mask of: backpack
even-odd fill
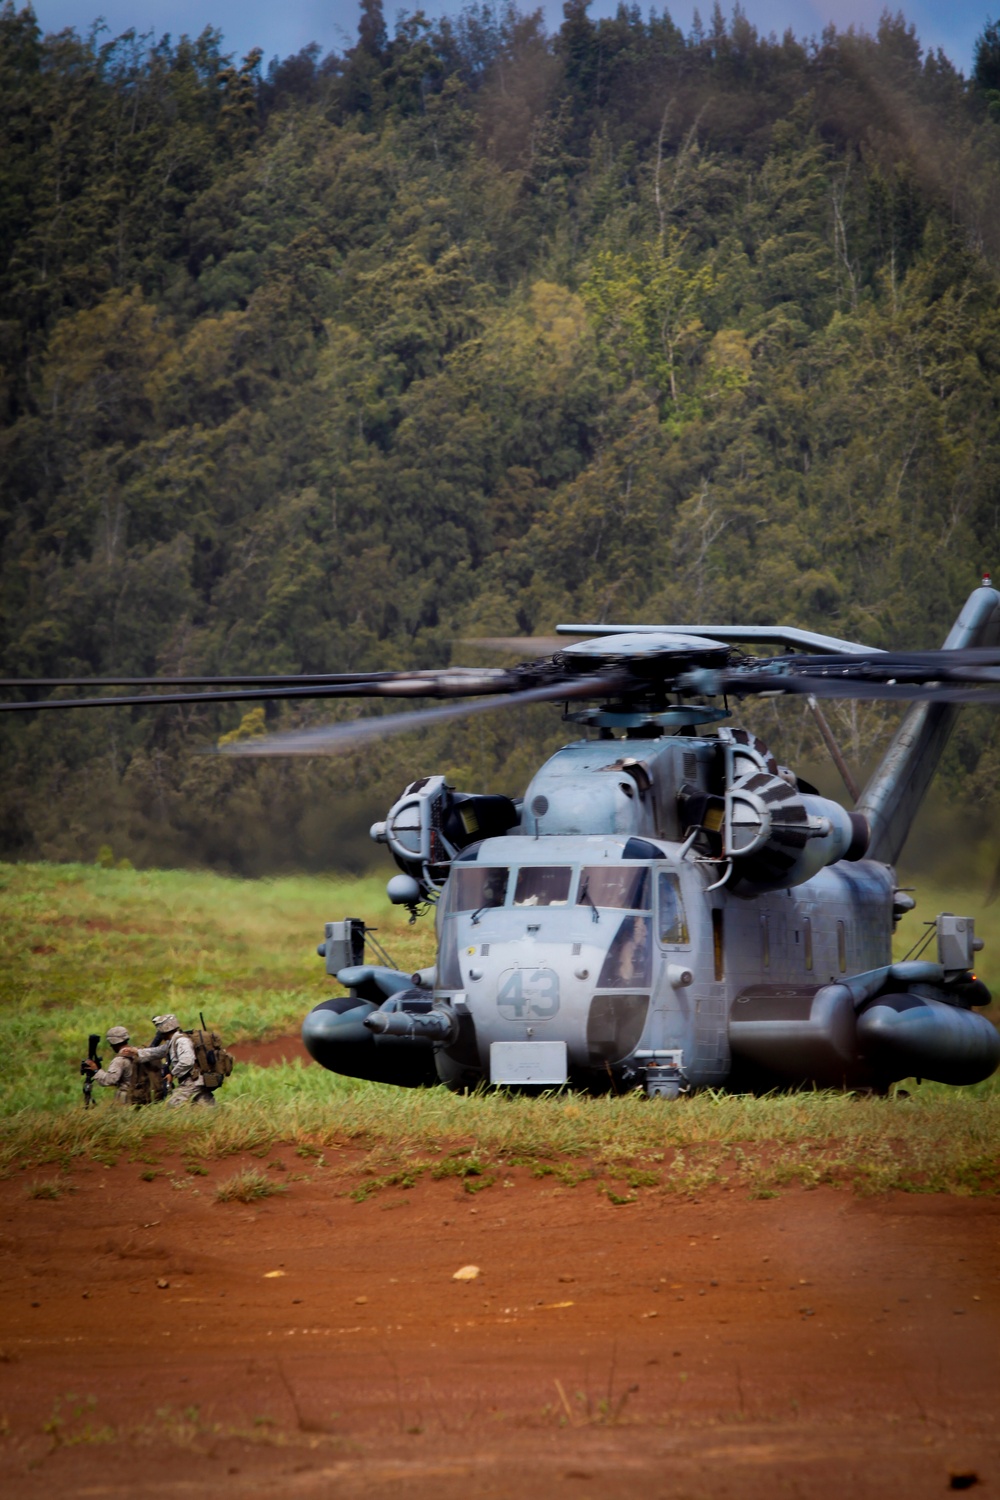
[[[221,1038],[216,1032],[199,1029],[194,1029],[186,1032],[193,1044],[198,1070],[201,1075],[202,1084],[210,1090],[218,1089],[231,1074],[234,1066],[234,1058],[225,1048]]]
[[[126,1091],[126,1101],[128,1105],[139,1107],[162,1100],[167,1094],[166,1077],[162,1061],[142,1062],[133,1059],[130,1078]]]

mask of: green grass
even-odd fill
[[[216,1186],[215,1195],[217,1202],[237,1201],[243,1203],[250,1203],[287,1191],[284,1184],[278,1183],[256,1168],[247,1168],[237,1172]]]
[[[381,882],[304,879],[245,882],[201,874],[101,870],[87,867],[0,866],[0,1065],[2,1069],[0,1175],[129,1157],[153,1166],[170,1151],[199,1173],[206,1162],[288,1143],[345,1197],[404,1192],[422,1178],[465,1192],[499,1192],[513,1172],[534,1181],[538,1191],[598,1192],[625,1211],[637,1195],[697,1193],[715,1185],[762,1198],[793,1184],[850,1183],[857,1191],[947,1191],[964,1194],[1000,1192],[1000,1090],[996,1078],[969,1090],[910,1084],[910,1097],[881,1100],[818,1092],[753,1098],[706,1092],[668,1106],[639,1095],[512,1097],[486,1092],[463,1098],[439,1089],[408,1091],[347,1079],[301,1064],[237,1068],[212,1111],[121,1111],[95,1089],[95,1109],[82,1109],[77,1063],[89,1033],[120,1021],[144,1038],[153,1010],[169,1007],[191,1021],[200,1008],[228,1040],[292,1032],[315,1001],[331,991],[314,948],[326,919],[357,914],[372,922],[399,963],[414,968],[432,960],[430,924],[411,930],[383,899]],[[941,909],[975,912],[987,946],[980,971],[989,983],[994,952],[1000,952],[1000,909],[980,913],[968,895],[920,891],[920,908],[902,924],[900,952],[911,946],[922,921]]]
[[[124,1023],[139,1044],[150,1040],[152,1014],[175,1010],[183,1025],[197,1024],[199,1011],[228,1043],[298,1032],[304,1014],[332,991],[315,946],[323,939],[323,922],[348,915],[364,917],[399,965],[411,970],[433,961],[433,933],[428,923],[410,929],[405,915],[387,904],[382,879],[287,878],[273,881],[246,881],[187,871],[121,871],[91,865],[0,865],[0,1114],[9,1115],[28,1107],[51,1109],[81,1101],[78,1061],[86,1055],[88,1034]],[[95,1088],[94,1104],[106,1108],[109,1101]]]
[[[521,1098],[485,1093],[462,1098],[440,1090],[413,1092],[335,1078],[318,1070],[286,1064],[265,1070],[246,1069],[223,1106],[212,1112],[91,1110],[26,1111],[7,1121],[0,1147],[0,1176],[19,1171],[71,1167],[74,1161],[114,1161],[155,1140],[158,1151],[204,1162],[244,1153],[261,1153],[282,1142],[305,1149],[336,1190],[360,1198],[410,1188],[422,1176],[452,1183],[456,1191],[494,1191],[513,1172],[547,1190],[586,1191],[586,1184],[618,1194],[691,1194],[725,1184],[757,1197],[792,1184],[850,1183],[859,1191],[947,1191],[969,1195],[1000,1191],[1000,1093],[927,1087],[905,1100],[808,1093],[757,1098],[708,1092],[668,1107],[635,1094],[626,1096]]]
[[[61,1198],[66,1190],[66,1185],[54,1179],[29,1182],[24,1191],[27,1198],[34,1200],[57,1200]]]

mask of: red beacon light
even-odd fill
[[[991,574],[988,570],[983,572],[982,577],[982,587],[992,587],[992,581]]]

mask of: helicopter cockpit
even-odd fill
[[[604,849],[608,862],[597,862],[592,851],[584,851],[585,859],[571,864],[526,863],[521,856],[516,865],[455,862],[440,909],[443,914],[472,913],[471,921],[478,926],[483,912],[498,908],[513,910],[525,908],[589,908],[592,922],[599,923],[603,909],[651,914],[654,894],[651,867],[644,852],[641,863],[610,862],[630,858],[626,852]],[[687,926],[678,873],[659,871],[659,902],[666,912],[666,927],[672,935],[662,940],[687,944]],[[665,850],[650,848],[650,854],[665,862],[669,857]],[[591,843],[582,839],[573,842]]]
[[[453,912],[478,911],[509,905],[513,908],[544,907],[564,907],[571,904],[641,911],[649,910],[649,875],[646,866],[614,865],[575,866],[542,864],[521,866],[513,871],[507,867],[457,865],[453,873],[445,908]],[[570,901],[571,890],[576,893],[574,903]]]
[[[646,841],[573,836],[538,841],[512,836],[489,840],[464,852],[453,866],[438,908],[438,957],[434,1000],[466,1018],[467,1041],[477,1038],[478,1065],[493,1082],[506,1082],[505,1073],[552,1035],[564,1047],[563,1080],[571,1072],[619,1065],[637,1048],[645,1032],[660,1033],[663,1007],[670,1007],[670,974],[690,983],[690,971],[678,961],[689,955],[691,936],[683,881],[699,878],[682,870],[674,852]]]

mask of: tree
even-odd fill
[[[985,93],[1000,91],[1000,22],[989,20],[974,44],[972,80],[976,88]]]

